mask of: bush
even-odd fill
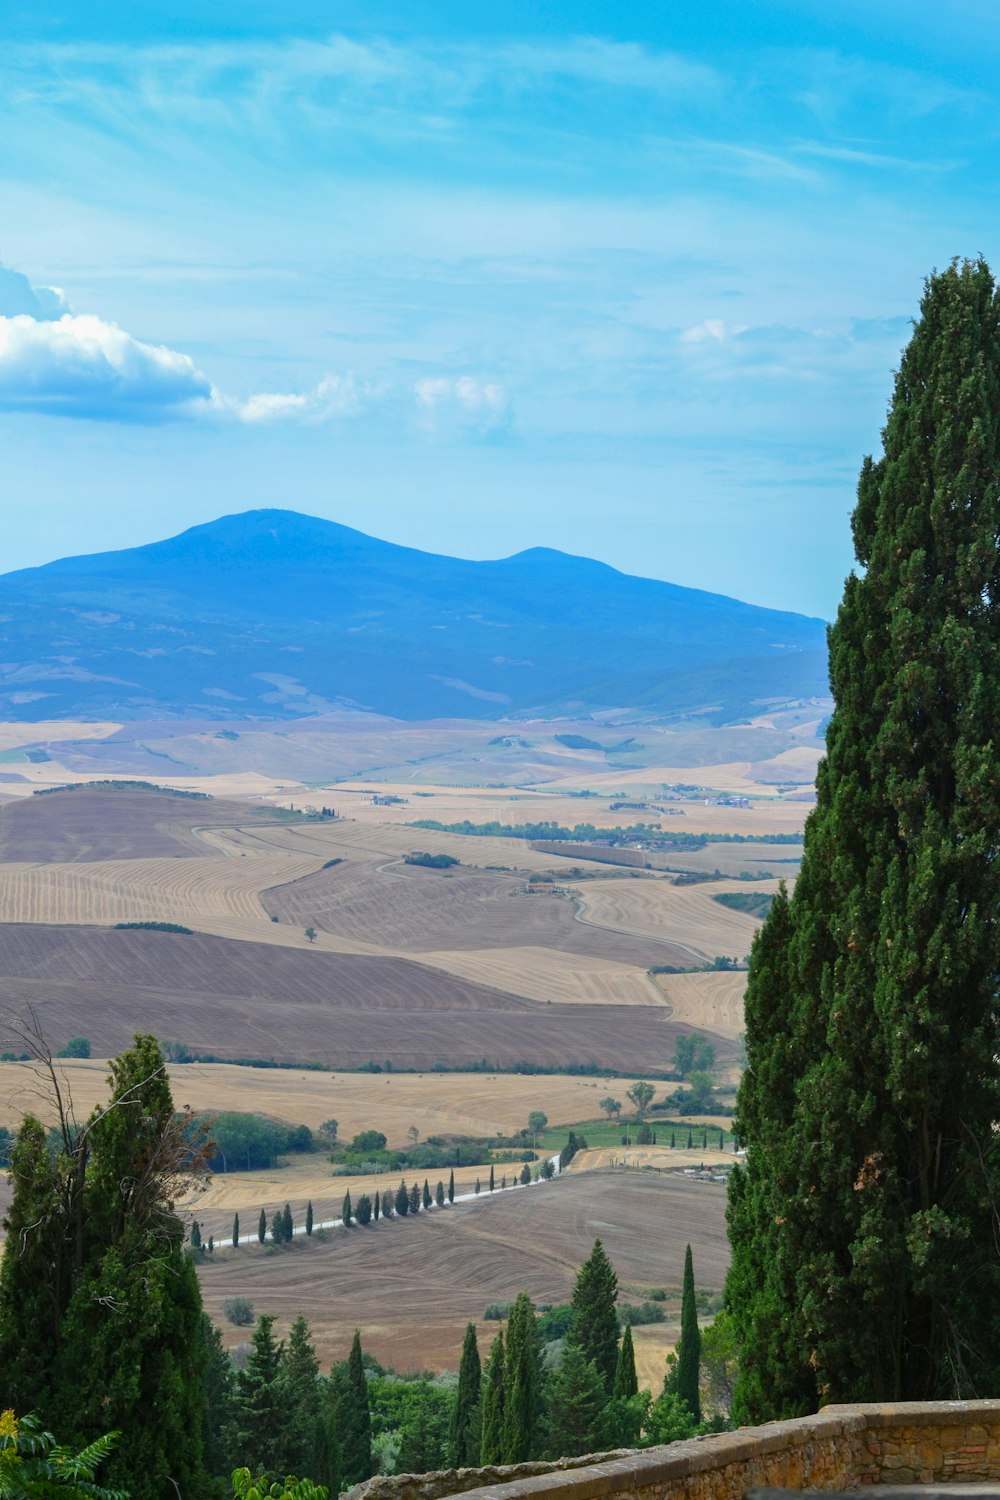
[[[254,1305],[248,1298],[241,1296],[224,1299],[222,1306],[223,1314],[229,1323],[238,1327],[251,1326],[254,1322]]]
[[[82,1037],[74,1037],[56,1054],[59,1059],[84,1058],[91,1058],[91,1044],[88,1038]]]
[[[620,1326],[630,1323],[634,1326],[666,1322],[666,1312],[659,1300],[644,1302],[640,1304],[627,1304],[617,1309]]]
[[[485,1321],[502,1321],[506,1319],[511,1305],[509,1301],[503,1302],[496,1302],[488,1304],[484,1310],[483,1317]]]

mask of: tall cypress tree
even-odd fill
[[[238,1248],[240,1234],[239,1215],[237,1211],[234,1215],[232,1230],[232,1244],[234,1248]]]
[[[284,1415],[285,1453],[281,1467],[283,1472],[314,1475],[316,1470],[317,1441],[320,1411],[319,1365],[312,1342],[310,1327],[304,1316],[299,1315],[290,1328],[287,1346],[278,1377],[278,1387]]]
[[[447,1195],[449,1204],[454,1203],[455,1191],[455,1186],[454,1169],[451,1169],[450,1174]]]
[[[540,1439],[542,1370],[541,1346],[533,1304],[527,1293],[522,1291],[513,1302],[508,1319],[505,1364],[504,1408],[501,1441],[501,1455],[503,1463],[519,1463],[538,1456]]]
[[[747,1065],[735,1127],[748,1146],[746,1165],[734,1173],[730,1214],[733,1263],[727,1294],[742,1357],[734,1413],[750,1420],[813,1409],[822,1401],[925,1399],[991,1393],[1000,1386],[1000,1274],[992,1208],[1000,1199],[1000,1160],[994,1123],[1000,1118],[1000,1018],[996,998],[1000,950],[1000,793],[995,742],[1000,715],[1000,298],[986,264],[956,263],[927,281],[919,320],[900,364],[879,460],[863,462],[852,532],[860,571],[850,576],[830,639],[830,674],[835,702],[798,884],[790,902],[776,902],[752,952],[747,1002]],[[779,1058],[789,1070],[771,1099]]]
[[[482,1379],[475,1325],[469,1322],[465,1331],[459,1373],[456,1404],[453,1411],[449,1437],[451,1461],[456,1466],[474,1465],[478,1462],[480,1449],[478,1415]]]
[[[258,1224],[258,1240],[262,1245],[265,1241],[267,1230],[267,1220],[266,1211],[262,1207],[260,1214]]]
[[[308,1199],[307,1203],[305,1221],[305,1233],[307,1237],[311,1237],[313,1231],[314,1219],[314,1215],[312,1201]]]
[[[569,1336],[596,1368],[607,1396],[611,1395],[618,1358],[617,1276],[598,1238],[590,1255],[579,1271],[572,1298],[574,1314]]]
[[[689,1244],[686,1249],[682,1289],[681,1318],[681,1336],[677,1347],[676,1384],[677,1395],[684,1401],[695,1423],[700,1423],[701,1415],[699,1381],[700,1374],[701,1339],[698,1323],[692,1252]]]
[[[627,1321],[625,1325],[617,1360],[612,1392],[614,1399],[627,1399],[638,1394],[638,1388],[631,1323]]]
[[[483,1466],[499,1464],[502,1460],[506,1369],[506,1354],[502,1328],[496,1336],[491,1347],[483,1379],[482,1415],[480,1461]]]
[[[238,1373],[234,1409],[233,1447],[242,1462],[253,1471],[259,1468],[275,1474],[284,1471],[287,1452],[284,1400],[279,1381],[285,1347],[273,1337],[274,1315],[260,1315],[251,1338],[251,1348],[245,1367]]]
[[[371,1477],[372,1467],[370,1399],[363,1365],[360,1332],[356,1330],[336,1398],[337,1429],[340,1441],[342,1476],[349,1486]]]

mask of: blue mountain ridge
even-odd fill
[[[603,563],[539,547],[496,561],[468,561],[383,542],[340,524],[279,509],[262,509],[224,517],[143,547],[65,559],[0,577],[0,717],[9,719],[198,717],[279,720],[348,705],[404,719],[552,716],[627,707],[660,718],[702,713],[713,723],[744,716],[760,703],[822,695],[827,691],[825,625],[821,620],[760,608],[727,597],[622,573]]]

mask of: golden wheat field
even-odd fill
[[[689,1024],[735,1040],[744,1031],[743,1002],[746,983],[746,972],[709,972],[705,973],[673,975],[661,974],[652,977],[670,1010],[672,1020]]]
[[[673,941],[691,945],[693,961],[718,955],[739,958],[747,953],[760,922],[743,912],[731,910],[713,899],[716,894],[751,892],[769,894],[777,890],[777,881],[747,882],[724,880],[681,886],[667,880],[633,882],[593,880],[581,886],[582,916],[600,925],[639,936],[670,936]]]
[[[596,958],[573,955],[553,948],[531,946],[511,947],[504,948],[422,953],[419,959],[457,977],[469,979],[530,999],[557,1004],[578,1004],[632,1006],[657,1006],[663,1003],[662,993],[645,969]]]

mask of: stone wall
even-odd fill
[[[1000,1480],[1000,1401],[830,1406],[814,1416],[718,1434],[657,1448],[488,1470],[465,1469],[427,1475],[379,1477],[350,1492],[354,1500],[437,1500],[461,1492],[470,1500],[635,1500],[736,1500],[755,1486],[826,1490],[851,1489],[867,1485]]]

